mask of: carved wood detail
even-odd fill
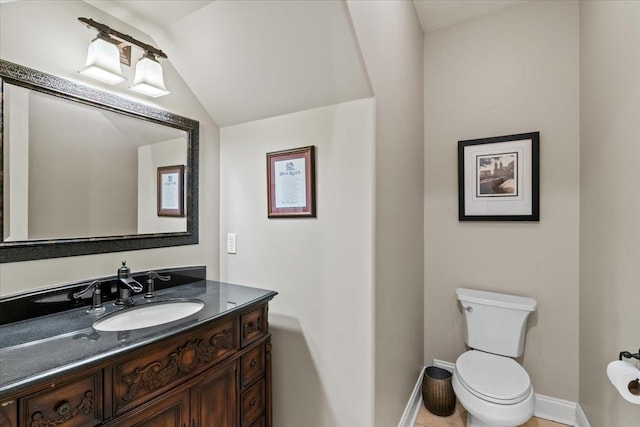
[[[199,367],[212,361],[222,352],[233,348],[233,340],[232,329],[224,329],[221,333],[215,334],[207,341],[200,339],[189,341],[171,353],[165,365],[160,361],[154,361],[141,368],[137,368],[131,373],[122,376],[122,381],[127,387],[127,392],[122,399],[128,401],[134,399],[140,390],[152,391],[168,384],[175,379],[189,374]]]
[[[45,418],[41,411],[33,413],[31,420],[30,427],[55,427],[68,421],[80,414],[89,415],[93,411],[94,401],[93,391],[86,391],[81,401],[76,407],[72,409],[68,402],[64,401],[55,408],[56,413],[48,418]]]
[[[243,335],[245,338],[254,333],[260,331],[262,331],[263,328],[262,323],[262,317],[258,316],[255,321],[250,321],[243,325]]]
[[[9,420],[4,412],[0,412],[0,427],[12,427],[10,420]]]
[[[271,337],[269,337],[266,341],[266,359],[269,361],[271,361],[272,346],[271,341]]]

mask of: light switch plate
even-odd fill
[[[227,253],[230,254],[236,254],[237,252],[236,239],[236,233],[228,233],[227,236]]]

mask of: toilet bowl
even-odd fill
[[[529,375],[524,368],[513,359],[522,355],[524,350],[527,317],[536,309],[537,302],[530,298],[469,289],[459,288],[456,293],[462,307],[465,321],[465,343],[472,349],[458,356],[452,380],[453,389],[460,403],[468,412],[467,427],[516,427],[528,421],[533,415],[535,408],[535,398]]]
[[[457,360],[452,380],[453,389],[460,403],[468,411],[467,427],[513,427],[523,424],[532,417],[535,407],[534,394],[528,374],[519,364],[509,357],[500,356],[475,350],[464,352]]]

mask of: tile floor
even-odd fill
[[[451,416],[447,417],[439,417],[432,414],[422,405],[414,427],[464,427],[466,423],[467,414],[465,409],[458,403],[456,408],[456,412]],[[534,417],[521,427],[563,427],[566,425]]]

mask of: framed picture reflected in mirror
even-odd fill
[[[157,216],[184,217],[184,165],[175,165],[171,166],[158,167],[157,172]]]

